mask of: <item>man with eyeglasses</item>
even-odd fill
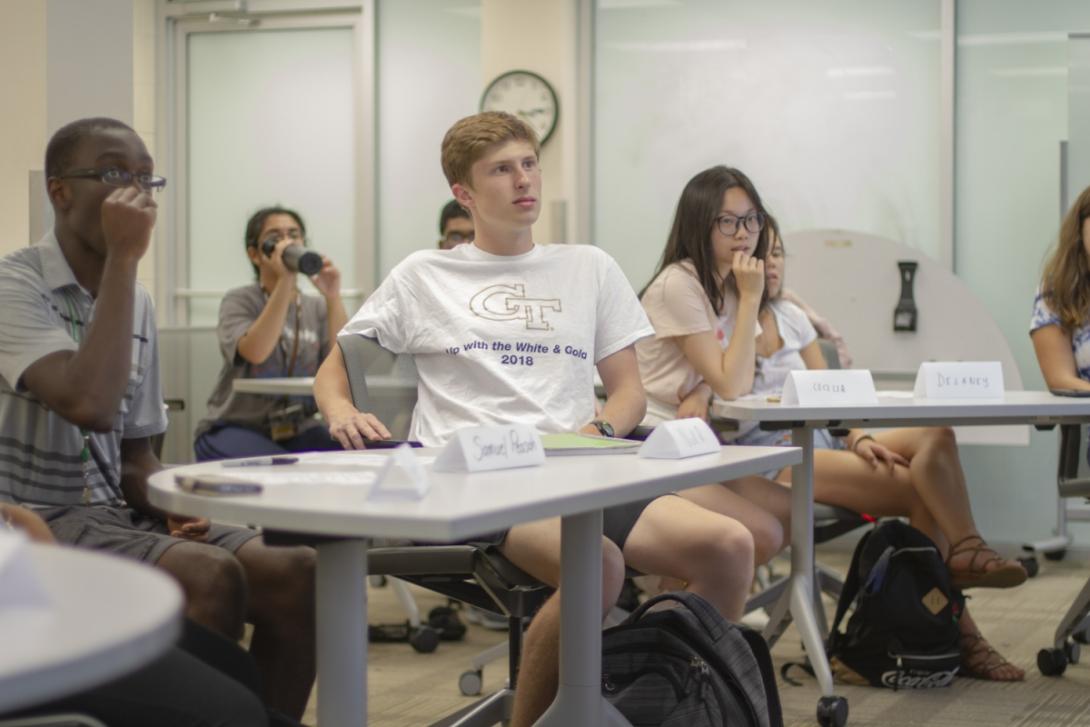
[[[54,227],[40,242],[0,259],[0,398],[0,501],[30,506],[47,524],[61,543],[108,551],[161,567],[177,579],[186,593],[187,617],[234,640],[241,638],[245,619],[255,624],[250,650],[261,669],[268,704],[298,719],[303,713],[314,678],[313,551],[306,548],[268,548],[253,530],[212,525],[204,519],[176,515],[153,508],[146,496],[146,477],[162,467],[151,448],[151,437],[165,431],[154,311],[150,297],[137,280],[138,263],[147,252],[158,209],[153,194],[164,185],[142,140],[130,127],[114,119],[94,118],[76,121],[58,130],[48,144],[45,161],[47,189],[55,217]]]
[[[438,243],[439,250],[450,250],[462,244],[474,241],[474,227],[473,222],[469,214],[457,201],[452,199],[442,208],[440,217],[439,226],[441,237]]]

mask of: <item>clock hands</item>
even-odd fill
[[[518,116],[524,117],[528,119],[532,116],[541,114],[545,114],[549,113],[549,109],[542,107],[532,109],[528,110],[520,110],[516,112]]]

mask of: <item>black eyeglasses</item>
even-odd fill
[[[740,221],[749,233],[757,233],[763,228],[765,220],[763,214],[754,212],[742,218],[736,217],[732,215],[723,215],[716,218],[719,231],[724,235],[729,237],[736,235]]]
[[[154,193],[164,188],[167,181],[165,177],[144,173],[136,174],[114,167],[102,169],[77,169],[56,177],[60,179],[96,179],[107,185],[117,187],[127,187],[134,183],[146,191]]]

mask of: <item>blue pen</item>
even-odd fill
[[[222,463],[222,467],[272,466],[277,465],[290,465],[298,462],[298,457],[292,456],[273,456],[269,457],[261,457],[232,461],[226,461]]]

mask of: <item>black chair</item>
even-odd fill
[[[368,550],[368,569],[371,574],[395,577],[421,586],[458,601],[506,616],[509,624],[507,647],[509,679],[507,687],[435,723],[433,727],[474,727],[508,722],[510,718],[521,650],[522,625],[544,602],[553,591],[511,564],[495,548],[470,545],[413,545],[376,547]],[[358,335],[339,339],[354,403],[358,409],[376,414],[397,438],[404,438],[408,428],[408,416],[416,397],[415,389],[397,384],[416,374],[409,356],[396,356],[369,339]],[[481,670],[494,648],[474,661],[473,667],[459,676],[459,687],[464,695],[480,694],[482,679]],[[368,387],[367,378],[375,375],[396,380],[380,392],[376,386]]]
[[[1055,632],[1053,646],[1039,651],[1037,657],[1038,668],[1045,676],[1058,676],[1064,673],[1068,664],[1078,664],[1082,644],[1090,643],[1090,619],[1090,580],[1088,580],[1062,618]],[[1082,444],[1086,437],[1084,428],[1078,424],[1060,425],[1060,444],[1057,475],[1057,485],[1061,508],[1067,498],[1090,498],[1090,476],[1080,475],[1084,458]]]

